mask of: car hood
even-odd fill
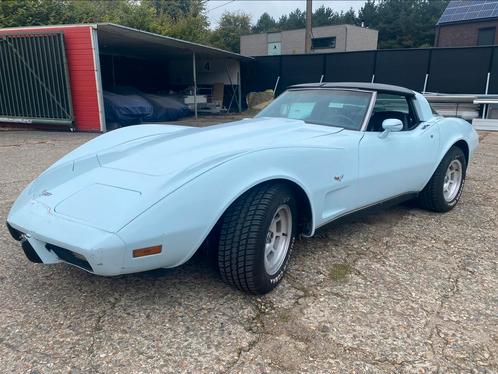
[[[342,129],[322,126],[306,125],[303,121],[295,120],[260,118],[204,128],[182,127],[172,131],[166,126],[163,134],[155,128],[155,133],[133,138],[78,158],[60,162],[51,167],[29,186],[11,210],[13,214],[24,205],[33,207],[33,203],[42,206],[41,210],[64,216],[70,219],[110,232],[116,232],[137,216],[158,201],[197,176],[231,159],[249,152],[276,147],[296,147],[306,144],[309,139],[339,132]],[[229,178],[228,174],[219,178]]]
[[[98,153],[97,157],[102,167],[149,175],[171,175],[203,165],[214,164],[231,157],[258,149],[297,145],[310,138],[340,131],[340,128],[328,128],[321,126],[308,126],[302,121],[296,120],[265,118],[258,118],[203,128],[194,128],[190,127],[168,134],[160,134],[119,145]]]

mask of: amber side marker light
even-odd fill
[[[154,246],[138,249],[133,250],[133,257],[140,257],[152,255],[161,253],[162,249],[162,245],[158,245],[160,246]]]

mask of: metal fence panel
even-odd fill
[[[282,60],[281,71],[281,79],[278,92],[279,94],[288,87],[295,84],[319,82],[324,71],[324,55],[313,55],[289,55],[281,56]]]
[[[273,89],[275,85],[278,76],[280,76],[280,56],[272,56],[268,57],[260,57],[252,62],[243,65],[248,69],[244,69],[245,77],[243,76],[248,91],[261,91],[267,89]]]
[[[273,87],[279,75],[280,81],[277,95],[292,84],[318,82],[324,73],[324,82],[353,81],[362,82],[370,82],[375,73],[375,82],[399,85],[423,92],[426,81],[426,74],[428,74],[426,91],[453,94],[485,94],[488,74],[490,73],[488,94],[498,94],[498,47],[467,47],[463,48],[441,48],[385,50],[307,55],[287,55],[267,57],[256,57],[254,62],[244,64],[242,78],[244,92],[259,91]]]
[[[469,48],[433,49],[431,59],[427,89],[429,92],[478,94],[484,94],[485,90],[488,70],[493,48],[491,47],[473,47]]]
[[[498,94],[498,46],[493,49],[492,59],[490,63],[490,70],[491,74],[490,73],[489,89],[488,93],[491,94]]]
[[[367,51],[365,52],[357,52],[335,53],[327,54],[325,62],[325,76],[324,81],[331,82],[347,81],[366,82],[371,82],[372,76],[374,72],[375,56],[376,51]]]
[[[406,50],[380,50],[377,52],[375,74],[375,82],[403,86],[418,91],[422,91],[424,87],[425,78],[428,71],[430,50],[426,49],[408,49]]]
[[[71,100],[68,73],[62,32],[27,33],[7,34],[0,35],[0,122],[9,122],[72,125],[74,119]]]

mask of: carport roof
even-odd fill
[[[182,55],[191,56],[193,52],[200,56],[215,58],[228,58],[243,61],[252,61],[254,58],[217,48],[183,40],[112,23],[87,23],[82,24],[44,25],[6,28],[0,28],[1,31],[23,32],[29,30],[63,29],[68,28],[86,26],[91,27],[97,30],[99,42],[99,49],[101,53],[115,54],[119,55],[152,58],[165,58]]]
[[[182,55],[189,56],[194,52],[200,56],[215,58],[226,58],[235,59],[241,61],[248,61],[253,60],[253,58],[217,48],[157,34],[128,27],[111,23],[97,23],[96,26],[99,42],[99,53],[151,58],[165,58]]]

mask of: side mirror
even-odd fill
[[[402,131],[403,127],[403,124],[401,120],[393,118],[383,120],[382,127],[384,130],[379,136],[380,138],[384,138],[391,132],[397,132]]]

